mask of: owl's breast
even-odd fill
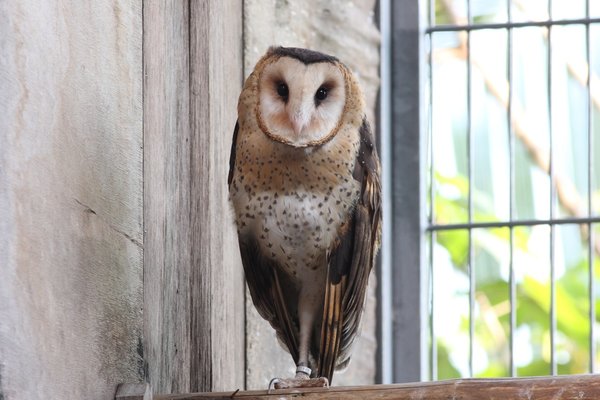
[[[305,269],[315,270],[325,265],[326,255],[331,248],[343,224],[347,222],[358,197],[359,190],[357,182],[349,181],[336,185],[328,185],[325,191],[310,190],[303,185],[285,190],[259,190],[255,192],[238,191],[232,198],[236,212],[238,230],[241,235],[251,235],[259,245],[262,253],[276,261],[293,277]]]
[[[341,134],[325,146],[312,149],[295,149],[285,145],[271,142],[263,135],[249,134],[247,140],[241,140],[230,190],[231,199],[234,206],[239,235],[250,235],[255,239],[264,255],[273,259],[294,277],[305,269],[314,270],[326,265],[326,255],[339,235],[343,224],[349,220],[360,193],[360,184],[352,176],[358,143],[353,132],[342,130]]]
[[[239,233],[243,235],[251,235],[261,247],[262,253],[278,262],[292,275],[296,275],[302,268],[316,269],[324,265],[326,254],[333,244],[341,227],[348,219],[358,196],[358,189],[352,185],[341,185],[332,188],[331,192],[310,191],[300,187],[289,191],[261,191],[249,195],[245,193],[232,197],[235,205]]]

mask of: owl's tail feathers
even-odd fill
[[[326,377],[331,383],[339,352],[342,335],[341,330],[343,323],[343,317],[341,307],[341,301],[343,280],[335,284],[329,282],[326,286],[324,309],[318,367],[318,376]]]

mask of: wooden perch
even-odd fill
[[[256,391],[235,391],[216,393],[202,393],[183,395],[170,395],[154,396],[154,400],[190,400],[213,399],[292,399],[296,398],[311,399],[349,399],[412,400],[416,399],[439,400],[457,399],[466,400],[504,399],[519,400],[535,400],[600,399],[600,375],[573,375],[569,376],[559,376],[524,378],[483,379],[463,379],[434,382],[411,383],[405,384],[323,388],[319,389]]]

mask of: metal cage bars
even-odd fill
[[[588,209],[588,216],[593,214],[592,194],[593,186],[592,182],[593,178],[594,163],[593,150],[594,144],[592,130],[592,118],[593,112],[591,90],[591,68],[590,23],[585,24],[586,46],[586,62],[588,66],[588,72],[586,86],[587,116],[588,154],[588,179],[587,183],[588,193],[587,203]],[[591,373],[597,372],[595,359],[596,349],[596,343],[595,339],[596,335],[594,323],[596,314],[595,301],[594,266],[594,232],[592,223],[588,222],[587,226],[588,232],[588,257],[589,267],[588,271],[589,295],[589,309],[590,331],[589,343],[590,355],[589,363]],[[590,20],[590,1],[586,0],[586,18]]]
[[[552,0],[548,0],[548,19],[544,21],[512,22],[511,0],[506,1],[507,22],[503,23],[472,23],[470,0],[466,0],[467,24],[435,25],[435,13],[434,0],[428,0],[428,26],[425,31],[429,46],[428,63],[429,98],[428,139],[427,149],[429,160],[428,226],[424,230],[429,233],[428,263],[429,285],[429,338],[430,350],[429,359],[430,379],[437,380],[437,329],[435,320],[434,289],[435,278],[433,249],[437,232],[451,230],[468,230],[469,318],[469,375],[473,376],[473,360],[475,293],[476,285],[473,261],[473,228],[508,228],[510,249],[509,268],[510,337],[509,341],[510,351],[509,370],[512,377],[517,375],[514,357],[515,353],[516,305],[517,300],[514,264],[514,227],[545,225],[550,226],[550,345],[551,351],[550,374],[557,375],[556,348],[556,282],[555,259],[555,226],[563,224],[577,224],[587,226],[589,300],[589,372],[596,372],[595,310],[594,257],[594,238],[593,223],[600,222],[600,217],[592,217],[593,155],[592,111],[590,53],[590,24],[600,23],[600,18],[590,18],[590,0],[586,0],[586,18],[562,20],[552,20]],[[507,31],[507,76],[508,86],[507,121],[509,140],[509,221],[475,222],[473,216],[472,194],[473,190],[473,154],[471,88],[471,53],[470,32],[484,29],[502,29]],[[550,215],[548,219],[534,219],[524,220],[515,218],[515,135],[513,127],[513,30],[526,27],[546,27],[548,31],[547,40],[547,75],[549,147]],[[588,175],[587,188],[587,217],[555,218],[556,189],[554,181],[552,103],[552,26],[585,25],[586,45],[586,59],[588,70],[586,86],[587,108]],[[433,34],[437,32],[466,32],[467,94],[467,170],[469,185],[467,204],[468,210],[468,219],[466,223],[450,224],[435,224],[435,188],[433,139]]]

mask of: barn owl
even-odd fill
[[[367,283],[380,242],[381,206],[380,168],[373,137],[365,115],[365,102],[358,81],[349,69],[335,57],[314,51],[298,48],[272,47],[258,62],[245,83],[238,102],[238,119],[233,136],[228,183],[237,226],[239,245],[246,279],[253,302],[261,316],[268,321],[296,364],[296,377],[285,381],[284,386],[302,386],[307,379],[331,382],[334,370],[344,367],[349,362],[351,345],[357,333],[364,303]]]

